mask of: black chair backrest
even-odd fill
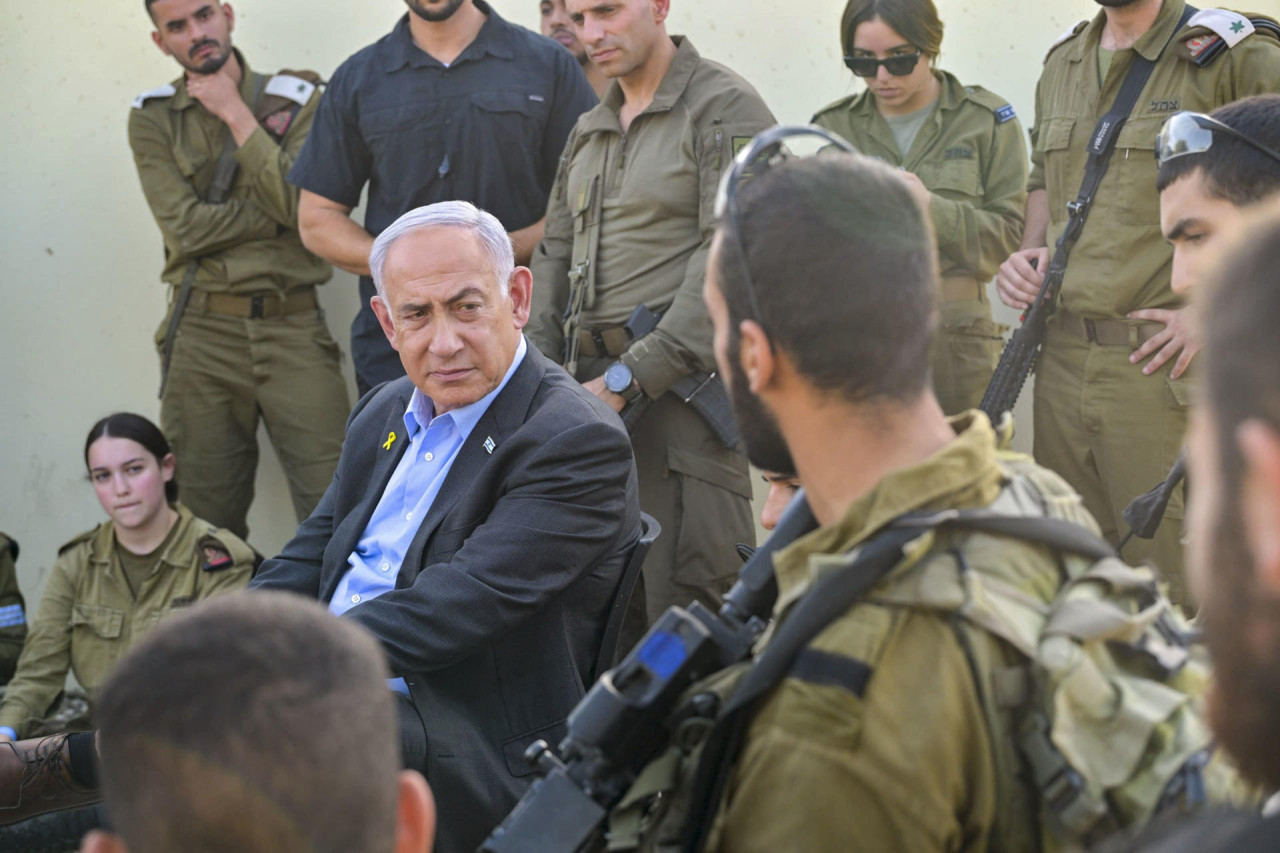
[[[613,666],[623,622],[645,558],[654,541],[661,532],[661,525],[651,516],[642,512],[640,536],[634,545],[621,577],[608,618],[596,664],[592,676],[593,681]]]

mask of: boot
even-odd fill
[[[95,788],[86,788],[76,783],[69,772],[70,757],[67,747],[67,733],[42,738],[0,743],[0,825],[10,825],[44,813],[83,806],[101,801],[102,792]]]

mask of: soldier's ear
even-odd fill
[[[228,23],[228,33],[234,29],[235,21],[235,15],[234,10],[229,3],[222,3],[221,7],[227,17]]]
[[[1280,435],[1272,426],[1254,418],[1241,424],[1237,431],[1236,440],[1245,464],[1245,470],[1240,499],[1245,535],[1259,585],[1273,596],[1280,597]]]
[[[173,56],[172,52],[164,41],[159,30],[158,29],[151,32],[151,37],[153,42],[161,51],[166,56]]]
[[[403,770],[398,777],[398,796],[395,853],[424,853],[431,850],[435,832],[436,814],[433,796],[424,777],[415,770]]]
[[[754,394],[758,394],[772,382],[776,374],[777,364],[776,355],[765,332],[758,322],[751,320],[742,320],[739,326],[740,345],[737,352],[741,368],[748,381],[748,388]]]
[[[670,0],[651,0],[653,9],[654,19],[657,24],[663,24],[669,15],[670,9]]]

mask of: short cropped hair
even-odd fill
[[[1240,140],[1215,131],[1210,149],[1201,153],[1187,154],[1170,159],[1158,168],[1157,189],[1162,192],[1174,182],[1198,169],[1202,170],[1207,191],[1211,196],[1225,200],[1239,207],[1247,207],[1280,190],[1280,163]],[[1280,94],[1264,94],[1237,100],[1212,112],[1211,116],[1231,128],[1274,150],[1280,151]]]
[[[286,593],[242,592],[213,599],[158,626],[121,661],[103,691],[97,710],[100,760],[105,799],[116,831],[132,853],[168,851],[391,851],[394,844],[400,760],[397,717],[385,679],[389,676],[378,644],[362,628],[329,614],[320,604]]]
[[[841,47],[846,54],[852,53],[854,36],[858,26],[874,18],[881,18],[887,25],[920,51],[934,58],[939,55],[944,31],[944,27],[932,0],[849,0],[842,15],[840,27]]]
[[[923,393],[930,380],[929,352],[938,321],[938,272],[935,244],[929,220],[894,169],[873,158],[847,154],[825,154],[783,163],[749,179],[740,190],[738,239],[722,234],[717,280],[728,307],[731,345],[736,349],[738,327],[745,318],[759,321],[773,344],[790,355],[798,371],[814,386],[853,403],[910,402]],[[763,317],[753,317],[746,285],[749,273]],[[718,226],[723,232],[733,226],[727,219]]]
[[[497,218],[466,201],[447,201],[417,208],[404,214],[377,236],[370,253],[369,265],[378,295],[385,300],[384,268],[391,246],[399,239],[411,231],[424,228],[449,227],[467,230],[476,236],[489,259],[503,296],[508,293],[511,274],[515,268],[513,247],[509,236]]]

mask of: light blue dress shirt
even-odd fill
[[[476,402],[436,416],[432,400],[415,388],[403,418],[410,444],[393,473],[355,549],[348,558],[348,569],[341,579],[329,604],[330,611],[339,616],[360,603],[373,599],[393,589],[406,553],[440,490],[459,451],[478,422],[525,358],[527,344],[522,334],[512,363],[498,387]],[[402,678],[393,678],[388,681],[392,689],[407,694],[409,689]]]

